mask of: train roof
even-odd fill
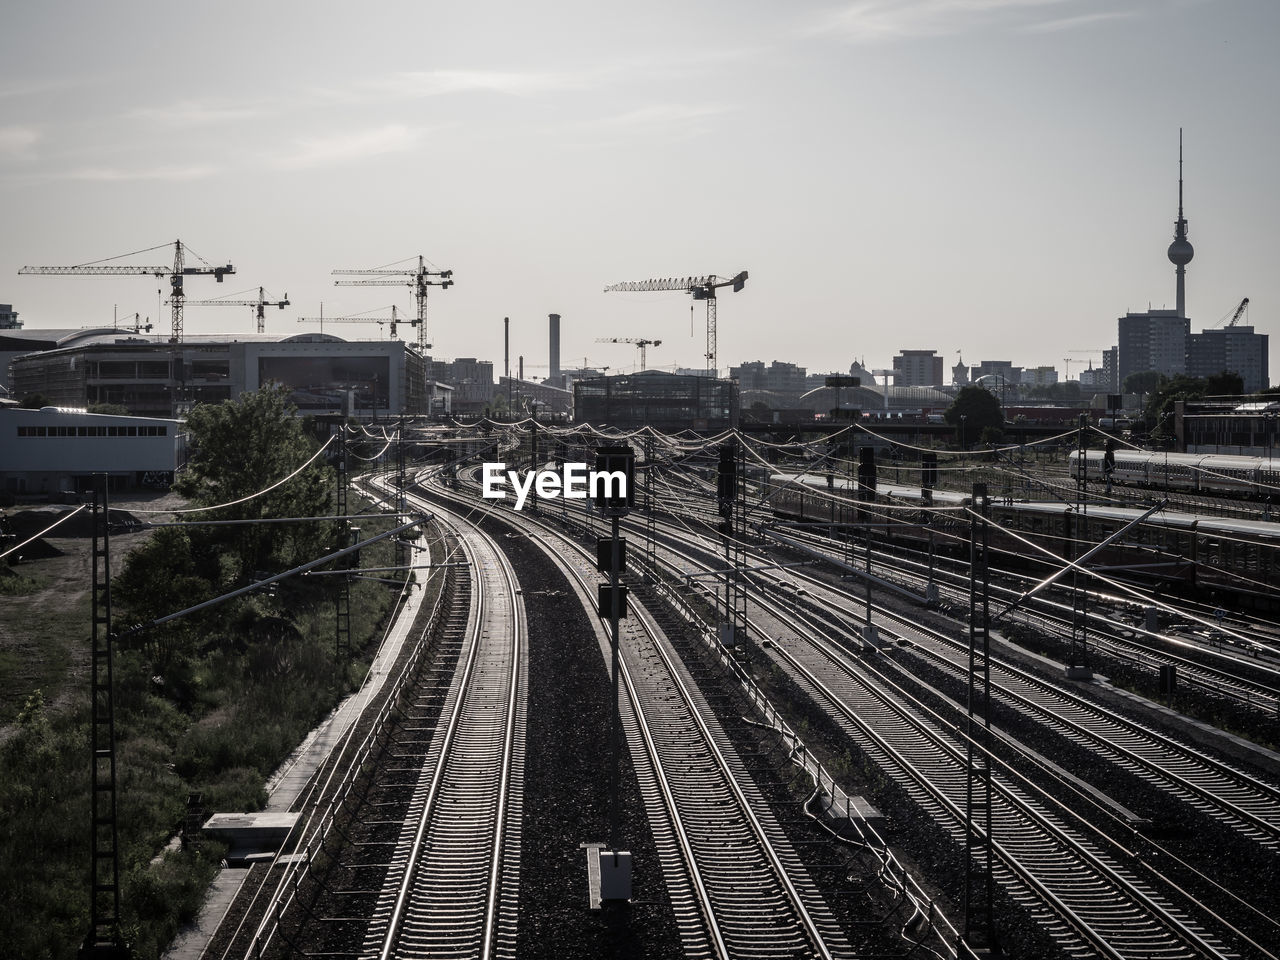
[[[1222,517],[1166,510],[1149,517],[1147,524],[1225,535],[1241,535],[1280,542],[1280,522]],[[1077,513],[1077,506],[1059,501],[1040,501],[1018,500],[1011,502],[995,497],[992,505],[1016,509],[1020,512],[1060,515],[1066,512]],[[1145,513],[1145,508],[1089,504],[1086,511],[1088,518],[1123,523],[1133,520]],[[775,483],[794,482],[820,492],[827,492],[827,474],[803,474],[773,473],[770,478]],[[882,483],[877,486],[877,498],[918,503],[922,497],[919,486],[886,485]],[[970,501],[970,496],[954,491],[934,490],[933,501],[939,505],[963,505]],[[847,475],[833,477],[834,492],[847,494],[854,484]]]
[[[845,474],[832,474],[832,486],[828,489],[826,473],[807,473],[797,474],[778,472],[770,475],[770,481],[774,483],[796,483],[819,492],[831,492],[847,495],[852,490],[856,490],[856,481]],[[921,498],[921,490],[919,486],[897,486],[878,483],[876,492],[878,497],[918,502]],[[954,491],[936,490],[932,492],[934,502],[942,504],[961,504],[968,501],[968,496]]]
[[[1179,529],[1194,529],[1202,532],[1239,535],[1244,534],[1257,538],[1273,539],[1280,543],[1280,523],[1270,521],[1219,517],[1165,510],[1153,515],[1145,523]],[[1089,504],[1086,512],[1087,518],[1126,523],[1139,517],[1146,511],[1141,508]],[[1019,501],[1015,505],[1020,512],[1042,513],[1059,515],[1065,512],[1078,513],[1076,505],[1045,501]]]
[[[1118,449],[1114,451],[1115,461],[1130,464],[1149,462],[1157,466],[1165,464],[1208,470],[1222,469],[1243,470],[1261,469],[1274,472],[1280,469],[1280,460],[1265,457],[1230,454],[1176,453],[1157,451]],[[1106,453],[1100,449],[1088,449],[1085,458],[1091,461],[1101,459]],[[1067,459],[1072,462],[1079,460],[1079,450],[1071,450]]]

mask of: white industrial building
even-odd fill
[[[108,474],[110,489],[168,488],[182,459],[185,441],[180,421],[160,418],[91,414],[79,409],[52,407],[34,409],[0,406],[0,489],[16,495],[84,493],[92,489],[94,474]]]
[[[290,401],[304,414],[341,414],[376,417],[450,412],[451,390],[426,378],[427,358],[401,340],[348,341],[326,334],[302,334],[282,339],[265,335],[243,335],[233,339],[211,336],[188,336],[181,345],[123,330],[49,331],[58,336],[40,341],[40,331],[18,331],[24,336],[0,335],[0,350],[10,351],[10,391],[17,400],[38,393],[60,407],[86,407],[99,403],[120,404],[139,416],[177,417],[196,403],[219,403],[274,382],[290,388]]]

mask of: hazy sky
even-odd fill
[[[562,360],[631,367],[635,348],[594,342],[597,337],[662,338],[648,364],[699,366],[704,346],[704,306],[679,293],[604,294],[607,283],[749,270],[747,289],[719,301],[719,363],[783,359],[820,371],[846,368],[854,357],[884,367],[900,349],[936,349],[945,356],[1057,365],[1115,344],[1118,315],[1174,303],[1174,272],[1166,256],[1176,214],[1178,127],[1185,128],[1186,213],[1196,254],[1188,269],[1187,304],[1194,331],[1220,322],[1248,295],[1251,324],[1272,336],[1271,377],[1280,381],[1280,57],[1280,4],[1273,0],[931,0],[465,3],[412,3],[6,4],[0,43],[0,302],[13,302],[27,328],[93,325],[136,310],[170,327],[153,278],[17,277],[20,266],[85,263],[183,239],[198,256],[237,267],[225,283],[189,280],[190,300],[265,288],[294,305],[268,313],[268,331],[288,335],[313,329],[296,317],[414,306],[408,288],[334,288],[331,269],[379,266],[422,254],[457,281],[429,298],[434,356],[502,358],[502,317],[530,375],[545,376],[548,312],[563,314]],[[187,308],[187,333],[251,333],[255,323],[248,308]],[[387,335],[373,325],[333,329],[346,337]],[[120,262],[167,263],[167,249]]]

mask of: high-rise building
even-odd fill
[[[1187,338],[1190,332],[1190,321],[1175,310],[1154,309],[1139,313],[1129,313],[1118,319],[1118,388],[1123,389],[1125,378],[1134,373],[1154,371],[1169,377],[1186,373]]]
[[[1104,388],[1112,393],[1120,393],[1121,385],[1118,375],[1119,365],[1119,347],[1111,347],[1103,352],[1102,367],[1102,378],[1094,383],[1100,389]]]
[[[893,360],[894,381],[896,386],[938,386],[944,384],[944,360],[933,350],[902,350]]]
[[[1222,372],[1236,373],[1242,378],[1244,391],[1249,394],[1269,387],[1268,358],[1268,335],[1254,333],[1254,327],[1232,325],[1218,329],[1207,329],[1198,334],[1190,334],[1187,339],[1186,372],[1191,376],[1203,378]]]

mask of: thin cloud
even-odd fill
[[[400,90],[405,96],[429,96],[474,91],[496,92],[516,96],[528,96],[546,92],[582,86],[582,82],[563,74],[535,72],[492,71],[480,70],[441,70],[424,72],[400,72],[384,81],[388,88]]]
[[[344,163],[409,149],[420,139],[421,132],[397,123],[379,128],[327,137],[298,140],[297,149],[292,153],[274,158],[273,165],[285,169],[300,169]]]
[[[207,101],[184,100],[167,106],[139,108],[129,111],[123,116],[127,119],[172,126],[189,127],[211,125],[259,117],[265,114],[264,109]]]
[[[590,87],[589,79],[560,73],[478,70],[436,70],[432,71],[404,71],[358,81],[342,88],[313,90],[311,95],[322,101],[342,103],[364,103],[373,100],[404,99],[419,99],[475,92],[487,92],[519,97],[528,97],[559,90]]]
[[[59,175],[54,178],[99,182],[114,182],[148,180],[185,181],[204,179],[218,172],[218,168],[211,165],[169,165],[157,167],[132,169],[104,167],[89,167],[75,169]]]
[[[40,138],[40,133],[32,127],[20,126],[6,126],[0,128],[0,155],[18,155],[27,152]]]
[[[1079,0],[856,0],[838,11],[813,24],[806,32],[833,36],[852,41],[870,42],[902,38],[953,34],[1015,18],[1023,18],[1047,7],[1059,7]]]
[[[1127,19],[1136,16],[1136,11],[1106,11],[1069,17],[1046,21],[1029,25],[1022,28],[1023,32],[1034,33],[1046,33],[1074,29],[1091,25],[1100,22],[1121,19]]]
[[[604,120],[604,124],[612,127],[645,129],[686,125],[729,112],[731,108],[726,106],[713,104],[700,105],[686,104],[655,104],[639,108]]]

